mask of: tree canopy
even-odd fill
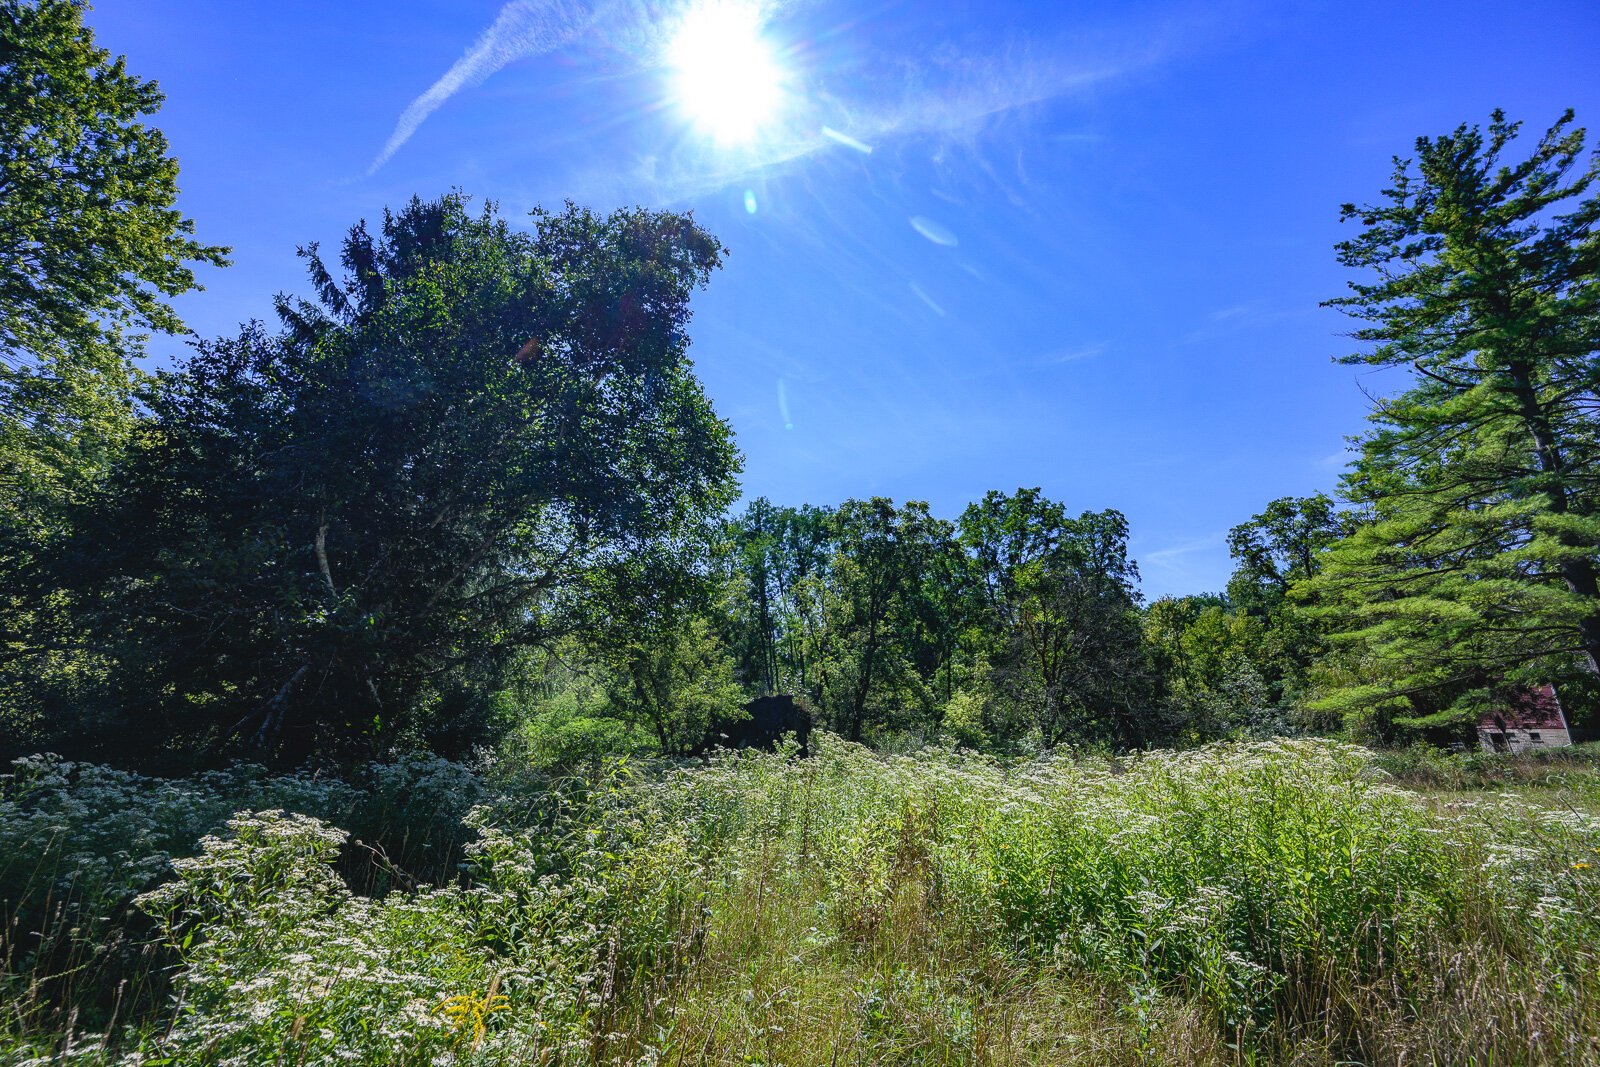
[[[312,751],[363,751],[418,730],[444,748],[471,740],[461,730],[516,650],[573,627],[593,605],[591,576],[680,536],[727,506],[738,459],[727,427],[714,414],[687,361],[688,299],[719,263],[721,248],[686,216],[635,210],[601,216],[575,208],[534,215],[531,233],[511,228],[490,205],[474,214],[460,194],[386,214],[378,234],[358,223],[344,240],[338,278],[314,246],[304,250],[316,300],[279,299],[280,331],[253,323],[234,338],[199,344],[194,357],[149,393],[151,415],[64,565],[113,656],[118,733],[179,746],[247,746],[288,760]]]
[[[181,324],[165,300],[196,287],[192,263],[224,264],[226,249],[197,242],[193,224],[176,208],[178,166],[162,133],[142,120],[159,110],[164,98],[156,84],[128,73],[124,60],[97,46],[83,20],[84,5],[73,0],[0,1],[0,350],[15,359],[18,353],[45,354],[66,346],[111,339],[125,326],[179,332]]]
[[[67,686],[93,673],[92,657],[82,656],[78,621],[59,592],[20,580],[59,552],[74,523],[70,512],[94,494],[134,433],[142,330],[184,331],[167,299],[198,287],[194,266],[224,264],[226,249],[197,242],[192,223],[176,209],[178,167],[161,132],[145,122],[164,101],[158,87],[129,73],[123,60],[98,47],[83,20],[86,4],[65,0],[0,0],[0,737],[35,719],[39,708],[31,698],[45,676]]]
[[[1153,701],[1140,636],[1136,566],[1127,551],[1127,521],[1118,511],[1085,512],[1075,519],[1036,489],[1020,489],[1013,495],[992,491],[964,511],[960,524],[961,541],[973,557],[978,600],[1000,640],[989,656],[999,682],[1011,698],[1028,707],[1045,744],[1107,735],[1126,745],[1141,744],[1158,731],[1150,719]]]

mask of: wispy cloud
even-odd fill
[[[594,21],[597,7],[582,0],[513,0],[502,8],[493,23],[446,73],[404,109],[386,143],[369,168],[369,176],[386,164],[430,115],[460,90],[475,86],[516,59],[547,53],[581,36]]]
[[[1274,310],[1257,305],[1246,304],[1222,308],[1209,313],[1201,325],[1184,336],[1183,343],[1190,344],[1205,342],[1247,331],[1275,325],[1291,320],[1307,318],[1316,314],[1317,308],[1301,308]]]
[[[1154,66],[1195,45],[1216,17],[1205,8],[1193,8],[1191,15],[1088,40],[1015,43],[986,54],[947,47],[930,55],[879,55],[855,73],[857,93],[849,99],[799,86],[786,123],[764,140],[732,152],[703,153],[684,143],[639,155],[634,166],[612,166],[577,179],[580,186],[636,196],[646,190],[656,202],[670,203],[689,199],[827,150],[868,154],[888,140],[925,134],[958,140],[975,137],[995,119]],[[472,88],[517,59],[545,54],[577,40],[602,37],[609,46],[625,40],[639,67],[655,54],[671,23],[670,7],[618,0],[514,0],[503,7],[492,24],[449,70],[405,109],[368,173],[385,165],[429,116],[459,91]],[[813,0],[769,0],[763,10],[774,20]]]
[[[935,220],[919,215],[910,218],[909,223],[914,230],[929,241],[937,245],[948,247],[953,247],[959,244],[959,239],[949,228]]]
[[[1160,568],[1169,569],[1182,567],[1185,559],[1196,554],[1214,552],[1225,545],[1224,534],[1218,533],[1206,537],[1186,541],[1153,551],[1140,553],[1137,557],[1141,563],[1153,564]]]
[[[1331,472],[1340,470],[1348,465],[1352,460],[1355,453],[1351,448],[1347,447],[1314,461],[1313,465],[1316,470],[1323,472]]]
[[[1109,345],[1105,342],[1098,342],[1050,354],[1043,357],[1039,360],[1040,365],[1051,366],[1093,358],[1105,352]]]
[[[944,317],[947,313],[943,307],[939,304],[915,282],[909,282],[909,286],[913,293],[931,310],[940,317]]]
[[[964,140],[974,138],[989,120],[1118,74],[1124,69],[1106,65],[1084,70],[1057,63],[1053,71],[1020,69],[1004,71],[1004,63],[973,62],[958,70],[926,71],[906,70],[897,85],[883,85],[876,98],[848,106],[833,96],[800,100],[787,130],[762,142],[710,155],[681,144],[676,151],[642,157],[633,170],[610,170],[579,176],[579,186],[593,191],[598,199],[626,198],[644,188],[652,201],[669,204],[691,200],[761,174],[779,173],[824,152],[860,152],[860,146],[880,146],[904,137],[927,136]],[[947,243],[929,235],[929,229],[912,222],[913,227],[931,241]]]
[[[866,155],[871,155],[873,147],[858,139],[831,128],[825,124],[820,127],[821,136]]]

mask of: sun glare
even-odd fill
[[[784,74],[771,45],[763,36],[759,6],[749,0],[701,0],[687,12],[668,48],[668,60],[673,72],[673,100],[694,126],[720,143],[736,143],[750,140],[775,116],[781,102]]]

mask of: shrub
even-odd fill
[[[352,782],[316,773],[274,774],[249,763],[185,778],[165,779],[43,755],[17,760],[0,780],[0,988],[0,1027],[34,1029],[53,1017],[75,1014],[82,1025],[109,1023],[117,1011],[164,997],[163,958],[154,952],[148,923],[130,906],[135,896],[172,875],[174,858],[189,855],[236,810],[275,808],[316,816],[356,830],[363,842],[342,857],[341,872],[356,886],[371,889],[454,875],[471,831],[461,820],[489,791],[479,776],[466,767],[433,757],[403,756],[370,766]]]

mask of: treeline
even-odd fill
[[[890,746],[947,742],[996,751],[1036,750],[1066,743],[1119,749],[1198,743],[1223,737],[1276,735],[1338,725],[1308,707],[1329,648],[1323,628],[1293,603],[1290,590],[1317,571],[1321,551],[1349,530],[1350,519],[1325,496],[1280,500],[1230,534],[1238,567],[1227,593],[1142,601],[1125,518],[1114,510],[1073,514],[1034,488],[992,492],[952,521],[933,516],[921,501],[900,505],[881,497],[829,507],[779,507],[760,497],[714,532],[692,597],[667,605],[656,599],[652,619],[611,618],[600,641],[593,630],[530,660],[537,683],[519,690],[520,730],[542,758],[572,757],[588,747],[624,745],[632,724],[633,742],[678,752],[695,746],[744,695],[787,693],[800,697],[824,726],[849,739]]]
[[[184,331],[166,300],[198,286],[191,266],[227,262],[176,209],[176,163],[151,125],[162,95],[93,43],[78,3],[0,4],[0,352],[0,749],[57,751],[155,768],[214,763],[242,754],[284,765],[420,745],[450,754],[501,741],[553,762],[600,750],[686,751],[707,739],[752,694],[791,692],[840,735],[889,745],[941,739],[1001,750],[1072,743],[1124,748],[1303,730],[1339,730],[1369,740],[1459,739],[1516,684],[1556,681],[1579,718],[1592,712],[1600,663],[1600,197],[1600,162],[1566,114],[1522,157],[1509,153],[1520,129],[1503,118],[1419,141],[1377,203],[1342,209],[1361,231],[1337,249],[1355,279],[1337,305],[1360,322],[1352,363],[1406,369],[1408,384],[1378,402],[1339,495],[1275,500],[1230,535],[1237,572],[1224,593],[1143,603],[1122,514],[1054,502],[1032,489],[991,493],[951,520],[880,498],[792,509],[757,500],[731,520],[740,457],[688,359],[689,304],[725,251],[686,214],[539,210],[520,228],[456,192],[353,226],[334,260],[307,246],[308,297],[276,299],[276,324],[250,323],[157,375],[140,370],[146,334]]]
[[[829,508],[786,508],[758,499],[724,529],[716,559],[723,608],[715,621],[748,688],[802,694],[827,725],[851,740],[902,734],[993,748],[1083,743],[1123,748],[1188,742],[1248,731],[1283,732],[1297,728],[1290,715],[1320,641],[1313,629],[1299,622],[1260,568],[1301,547],[1260,518],[1236,529],[1235,541],[1248,547],[1252,563],[1241,567],[1235,595],[1142,601],[1125,518],[1114,509],[1073,514],[1035,488],[1008,494],[993,490],[951,522],[930,515],[925,504],[872,499]],[[1316,511],[1324,523],[1337,522],[1327,498],[1273,505]],[[1325,527],[1313,526],[1305,536],[1324,537]]]
[[[992,491],[953,522],[933,517],[923,503],[896,505],[883,498],[847,501],[837,508],[778,508],[758,499],[728,528],[723,568],[732,594],[725,624],[743,676],[765,689],[803,694],[831,728],[853,741],[879,730],[914,730],[933,738],[943,728],[962,741],[1008,742],[1031,732],[1042,746],[1090,738],[1133,747],[1167,735],[1157,708],[1158,681],[1142,648],[1136,566],[1127,551],[1127,522],[1113,510],[1070,515],[1064,506],[1026,488],[1010,495]]]

